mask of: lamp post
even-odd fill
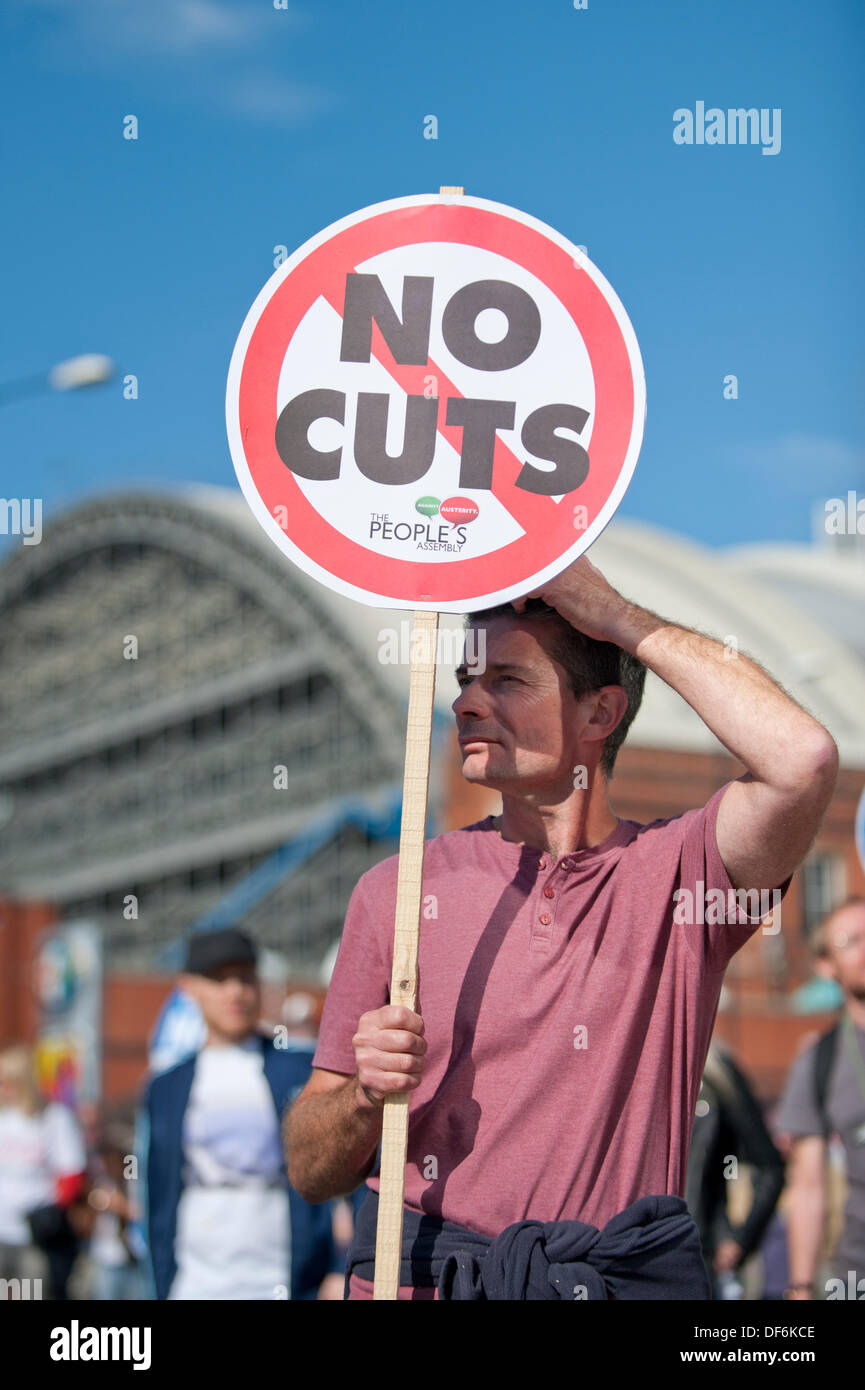
[[[112,359],[102,354],[84,354],[61,362],[46,371],[5,383],[0,384],[0,405],[50,391],[69,391],[105,384],[115,376],[116,367]]]

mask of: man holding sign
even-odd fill
[[[323,1018],[312,1078],[292,1109],[286,1128],[290,1181],[307,1201],[318,1202],[352,1191],[365,1177],[369,1189],[349,1258],[349,1297],[371,1297],[377,1180],[373,1171],[385,1097],[411,1092],[400,1297],[709,1298],[696,1231],[682,1201],[692,1120],[726,965],[766,916],[741,909],[741,892],[782,895],[813,840],[836,783],[837,751],[830,735],[745,655],[729,661],[722,644],[654,615],[621,597],[584,556],[522,599],[475,613],[469,623],[486,629],[486,661],[463,664],[454,707],[467,780],[501,791],[503,812],[426,844],[422,893],[437,906],[420,935],[418,1012],[388,1003],[398,860],[390,858],[363,875],[352,896]],[[617,750],[638,707],[647,668],[685,699],[747,772],[718,790],[703,808],[647,825],[617,819],[609,807],[608,786]]]
[[[725,966],[767,912],[740,914],[735,890],[777,890],[806,853],[833,788],[838,756],[830,736],[744,656],[731,663],[719,644],[645,612],[616,593],[583,555],[619,506],[639,456],[645,413],[645,384],[637,339],[623,306],[598,268],[561,233],[523,212],[448,188],[362,208],[313,236],[279,267],[248,312],[233,352],[226,398],[227,433],[240,486],[261,527],[292,562],[329,589],[370,605],[414,609],[416,634],[428,640],[442,612],[470,613],[485,630],[486,665],[467,659],[455,707],[467,779],[502,791],[502,814],[423,844],[435,662],[412,652],[400,853],[365,874],[352,894],[310,1081],[293,1109],[286,1134],[292,1183],[313,1203],[368,1183],[349,1260],[352,1297],[380,1296],[511,1297],[667,1298],[709,1296],[696,1229],[682,1198],[691,1124]],[[606,795],[617,749],[639,704],[645,666],[682,695],[748,770],[699,809],[649,827],[615,819]],[[374,1160],[381,1136],[381,1220]],[[421,893],[436,909],[419,925]]]

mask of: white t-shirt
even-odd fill
[[[175,1250],[178,1269],[168,1297],[173,1300],[272,1299],[289,1285],[289,1197],[284,1175],[279,1128],[272,1093],[263,1070],[263,1053],[260,1040],[253,1036],[240,1045],[207,1046],[199,1053],[183,1128],[184,1187],[178,1207]]]
[[[56,1178],[83,1172],[86,1166],[86,1154],[80,1129],[72,1112],[64,1105],[52,1103],[39,1113],[30,1116],[16,1106],[0,1106],[0,1241],[14,1245],[30,1245],[31,1238],[25,1215],[35,1208],[56,1201]]]
[[[119,1218],[114,1212],[99,1212],[94,1221],[89,1243],[88,1252],[91,1260],[99,1266],[109,1268],[122,1268],[129,1264],[128,1252],[121,1235],[121,1226]]]

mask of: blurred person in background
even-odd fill
[[[328,1273],[342,1272],[335,1259],[331,1203],[310,1205],[289,1187],[280,1141],[280,1118],[311,1075],[312,1044],[285,1036],[279,1042],[258,1032],[260,992],[255,945],[244,931],[233,927],[191,936],[182,988],[198,1002],[207,1027],[207,1040],[201,1051],[149,1080],[143,1104],[139,1172],[143,1180],[142,1206],[153,1289],[156,1299],[315,1299]]]
[[[776,1131],[790,1151],[786,1202],[790,1279],[787,1297],[804,1301],[815,1297],[840,1298],[865,1296],[865,899],[852,899],[831,912],[817,928],[812,939],[816,972],[836,980],[843,993],[842,1014],[837,1024],[801,1052],[793,1062],[776,1117]],[[842,1229],[827,1268],[821,1269],[828,1206],[826,1170],[827,1144],[837,1133],[846,1159],[847,1197]]]
[[[80,1206],[76,1223],[80,1233],[87,1241],[87,1254],[90,1267],[89,1296],[97,1301],[135,1301],[147,1298],[147,1287],[143,1264],[146,1252],[139,1235],[137,1221],[139,1214],[134,1198],[133,1136],[131,1127],[119,1124],[107,1125],[97,1140],[90,1165],[88,1189],[85,1202]]]
[[[708,1051],[695,1113],[686,1180],[686,1202],[699,1230],[703,1254],[715,1299],[740,1299],[745,1295],[738,1274],[747,1258],[757,1250],[775,1209],[784,1181],[784,1161],[770,1137],[760,1106],[745,1077],[726,1048],[713,1038]],[[744,1220],[733,1227],[728,1210],[728,1182],[738,1175],[738,1163],[753,1167],[751,1204]],[[731,1169],[730,1159],[737,1160]]]
[[[342,1301],[344,1289],[344,1262],[353,1235],[355,1206],[352,1198],[332,1201],[332,1232],[334,1244],[334,1270],[326,1276],[319,1289],[318,1300]],[[281,1026],[289,1037],[309,1040],[313,1045],[317,1038],[321,1004],[321,997],[307,989],[296,987],[288,990],[280,1011]],[[355,1198],[362,1197],[362,1189],[358,1189]]]
[[[7,1279],[43,1279],[45,1298],[66,1300],[68,1282],[79,1248],[78,1238],[69,1220],[69,1209],[84,1191],[86,1155],[81,1128],[68,1106],[44,1100],[38,1084],[33,1051],[26,1046],[13,1046],[0,1053],[0,1277]]]

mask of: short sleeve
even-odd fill
[[[323,1010],[318,1041],[313,1061],[313,1067],[354,1076],[356,1064],[352,1041],[361,1015],[388,1003],[390,982],[389,972],[382,958],[376,924],[366,903],[366,881],[369,875],[364,875],[355,887],[349,902],[339,949]]]
[[[69,1176],[83,1172],[88,1164],[82,1134],[74,1114],[64,1105],[55,1103],[48,1106],[43,1113],[43,1131],[45,1143],[47,1167],[55,1177]]]
[[[826,1127],[817,1104],[815,1071],[816,1063],[816,1044],[801,1053],[792,1063],[784,1091],[778,1106],[773,1125],[775,1132],[795,1139],[813,1136],[825,1137]]]
[[[716,833],[717,817],[722,798],[732,783],[728,782],[715,793],[701,810],[687,813],[681,818],[683,833],[674,920],[687,927],[686,938],[696,951],[701,951],[709,971],[722,972],[733,956],[774,911],[777,915],[771,923],[771,930],[780,931],[780,906],[792,879],[792,874],[780,885],[767,889],[738,889],[734,887],[718,849]]]

